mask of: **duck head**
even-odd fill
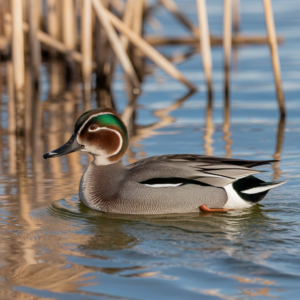
[[[50,152],[44,154],[44,159],[58,157],[77,151],[88,152],[94,156],[94,162],[98,165],[105,165],[114,163],[122,159],[128,148],[129,144],[128,135],[126,127],[116,112],[108,108],[97,108],[86,112],[79,117],[75,125],[74,133],[72,135],[69,141],[59,148]]]

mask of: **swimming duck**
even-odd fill
[[[122,159],[130,145],[126,127],[116,112],[108,108],[97,108],[88,111],[81,115],[76,122],[74,132],[68,142],[56,150],[44,154],[44,159],[58,157],[77,151],[88,152],[95,158],[83,174],[79,186],[79,195],[84,204],[92,209],[105,212],[123,214],[159,214],[196,212],[200,209],[205,212],[224,211],[249,207],[262,200],[269,190],[280,185],[285,182],[265,182],[252,175],[261,172],[250,168],[275,162],[275,160],[255,161],[190,154],[184,154],[164,155],[146,158],[129,165],[124,165]]]

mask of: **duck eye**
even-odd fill
[[[99,127],[95,124],[92,124],[89,129],[92,130],[94,130],[98,128]]]

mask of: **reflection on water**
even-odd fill
[[[236,299],[242,295],[252,297],[260,296],[273,297],[281,294],[274,287],[278,285],[276,277],[270,275],[275,272],[279,276],[281,270],[267,266],[266,261],[278,255],[278,246],[289,225],[283,223],[278,229],[278,210],[258,205],[250,209],[222,214],[207,214],[199,213],[180,215],[142,216],[111,215],[90,210],[79,200],[77,194],[57,201],[60,197],[77,192],[78,183],[85,166],[92,160],[85,153],[73,153],[66,157],[43,161],[42,154],[49,149],[55,149],[67,140],[72,133],[75,120],[87,107],[80,102],[80,91],[76,86],[70,91],[60,87],[61,82],[55,82],[56,87],[49,89],[49,100],[40,101],[41,91],[27,89],[27,96],[32,118],[26,117],[24,135],[13,134],[15,126],[13,101],[2,98],[2,117],[8,112],[8,119],[2,120],[1,137],[1,166],[2,173],[0,207],[1,227],[1,259],[0,272],[1,298],[18,297],[22,299],[36,299],[28,295],[48,295],[38,291],[49,291],[51,298],[63,298],[65,293],[94,297],[102,296],[135,298],[136,293],[125,286],[137,284],[134,280],[150,280],[140,293],[150,291],[151,298],[163,294],[183,297],[198,298],[199,294],[224,299]],[[122,111],[131,129],[131,146],[126,157],[128,164],[148,155],[144,150],[144,141],[162,136],[174,138],[183,137],[180,127],[176,128],[177,118],[171,114],[181,110],[194,94],[188,93],[161,108],[152,111],[156,120],[148,125],[138,125],[136,115],[136,98],[129,102]],[[206,117],[204,124],[204,149],[207,155],[213,155],[215,127],[213,113],[214,102],[211,94],[207,100]],[[231,157],[230,107],[228,98],[225,102],[223,124],[217,124],[222,130],[225,147],[224,156]],[[280,159],[283,148],[285,122],[281,119],[278,124],[274,159]],[[276,180],[281,176],[280,165],[275,163],[273,176]],[[224,293],[222,287],[226,282],[231,286],[230,293]],[[159,288],[156,293],[150,289],[152,279]],[[123,288],[116,292],[111,286],[115,281]],[[177,282],[190,282],[182,288]],[[52,72],[56,67],[49,67],[49,81]],[[5,68],[8,73],[11,66],[8,61]],[[4,93],[10,93],[8,84]]]
[[[212,95],[208,93],[208,97],[206,113],[206,129],[205,134],[203,137],[203,138],[205,142],[204,146],[206,153],[206,155],[213,155],[213,149],[212,145],[213,141],[212,137],[214,132],[213,119],[213,104]]]
[[[283,147],[284,136],[285,122],[285,117],[281,117],[279,120],[278,124],[276,140],[276,147],[274,155],[274,159],[276,160],[280,160],[281,158],[281,154]],[[275,162],[273,166],[274,173],[273,176],[274,181],[281,176],[281,172],[279,168],[279,162]]]
[[[200,87],[200,93],[187,93],[176,83],[151,66],[156,77],[164,79],[164,84],[155,81],[152,76],[144,77],[143,92],[138,98],[134,95],[123,95],[125,82],[118,71],[111,92],[103,82],[93,82],[90,91],[74,80],[70,85],[65,82],[65,67],[55,54],[41,69],[42,83],[39,91],[32,89],[30,69],[26,73],[26,110],[23,134],[15,135],[16,124],[12,78],[12,66],[10,61],[1,63],[1,76],[0,136],[0,299],[200,299],[266,299],[272,297],[287,299],[298,299],[299,271],[299,189],[300,183],[299,124],[299,57],[294,36],[298,37],[299,17],[291,11],[280,10],[281,3],[274,1],[277,13],[285,16],[279,19],[278,28],[289,34],[287,42],[281,49],[284,82],[287,102],[288,118],[279,120],[270,64],[266,64],[265,48],[238,49],[239,70],[231,74],[231,87],[224,99],[223,64],[217,59],[223,55],[220,49],[215,48],[213,52],[215,65],[214,94],[207,97],[203,90],[204,78],[198,76],[202,58],[193,56],[194,49],[179,48],[176,55],[166,48],[166,55],[180,63],[179,67]],[[116,107],[130,129],[131,146],[125,158],[126,164],[148,156],[171,153],[199,153],[211,155],[255,159],[282,159],[260,175],[266,180],[290,180],[287,184],[271,192],[261,204],[246,210],[215,214],[198,213],[179,215],[139,216],[113,215],[90,210],[82,204],[77,195],[79,179],[92,157],[82,153],[74,153],[57,159],[43,160],[42,154],[61,145],[71,136],[76,118],[87,108],[98,106]],[[212,30],[218,30],[220,14],[216,14],[211,20]],[[252,25],[250,16],[242,25],[249,29]],[[103,81],[112,81],[106,70],[103,74]],[[293,25],[287,25],[283,20],[294,19]],[[112,68],[115,58],[109,57]]]

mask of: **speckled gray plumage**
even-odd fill
[[[248,168],[250,167],[265,164],[273,161],[251,161],[221,158],[197,155],[164,155],[141,160],[128,166],[124,166],[122,162],[118,162],[113,164],[97,166],[94,162],[89,165],[80,182],[80,198],[86,205],[94,209],[106,212],[125,214],[153,214],[176,213],[183,213],[199,211],[199,206],[204,204],[212,208],[221,208],[227,203],[227,195],[225,191],[222,187],[236,180],[237,178],[254,174],[259,172]],[[173,177],[191,180],[202,184],[185,184],[181,186],[156,188],[147,186],[140,183],[153,178],[175,178]]]

